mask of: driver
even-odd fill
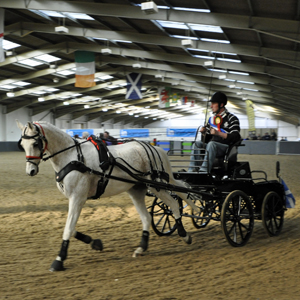
[[[240,126],[239,119],[228,111],[225,107],[227,103],[227,96],[221,92],[215,92],[210,100],[211,104],[210,107],[213,113],[208,122],[204,127],[201,127],[200,131],[205,137],[205,141],[196,141],[193,145],[190,165],[188,171],[191,172],[197,172],[200,166],[200,172],[210,172],[216,157],[223,156],[225,155],[229,145],[236,143],[240,140]],[[206,148],[206,152],[203,163],[195,160],[201,160],[200,155],[201,150],[196,148]],[[206,155],[208,151],[209,155]]]

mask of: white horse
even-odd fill
[[[94,240],[89,236],[74,230],[83,206],[87,199],[97,195],[97,188],[100,179],[100,187],[107,185],[101,197],[109,197],[126,191],[131,198],[141,218],[143,230],[140,246],[134,251],[133,257],[141,255],[148,248],[149,231],[151,216],[147,210],[145,203],[145,196],[148,189],[159,198],[163,200],[166,205],[170,206],[175,217],[179,236],[187,243],[191,244],[191,238],[182,225],[178,203],[170,194],[168,190],[160,188],[160,184],[167,184],[160,174],[169,175],[169,183],[181,188],[177,194],[196,210],[199,210],[189,198],[184,183],[174,179],[168,158],[163,149],[138,142],[131,142],[109,147],[110,158],[115,158],[106,168],[100,168],[98,152],[95,147],[90,141],[76,140],[58,128],[46,122],[34,123],[29,122],[24,126],[17,119],[17,124],[23,133],[18,145],[26,151],[26,173],[31,176],[37,175],[40,161],[49,158],[54,170],[59,177],[67,165],[79,165],[79,169],[73,169],[57,182],[57,187],[69,200],[68,216],[64,230],[62,246],[58,255],[52,264],[50,270],[55,271],[64,270],[63,262],[67,257],[67,252],[70,238],[73,237],[86,243],[91,244],[93,249],[102,250],[102,242],[98,239]],[[145,182],[134,179],[131,174],[138,174]],[[158,188],[152,185],[153,182],[159,184]],[[127,173],[126,169],[132,171]]]

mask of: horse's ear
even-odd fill
[[[20,130],[23,130],[24,126],[23,124],[16,119],[16,121],[17,125]]]
[[[27,126],[30,130],[34,130],[34,128],[33,123],[29,122],[27,122]]]

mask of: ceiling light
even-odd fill
[[[135,118],[139,117],[139,115],[134,115]]]
[[[59,81],[59,78],[55,77],[54,79],[53,77],[53,82],[56,83],[60,82]]]
[[[69,105],[69,102],[66,101],[62,103],[65,105]]]
[[[13,55],[13,51],[6,51],[6,56],[12,56]]]
[[[50,64],[49,67],[51,69],[55,69],[56,67],[56,65],[54,64]]]
[[[189,39],[184,39],[186,40],[181,40],[181,45],[185,47],[194,47],[194,43],[193,40]]]
[[[242,95],[244,93],[240,92],[237,92],[237,95]]]
[[[137,63],[136,63],[131,66],[136,69],[137,69],[141,68],[141,64]]]
[[[45,101],[45,98],[44,97],[40,97],[39,96],[38,101],[41,102]]]
[[[163,77],[163,75],[161,74],[157,74],[156,73],[155,78],[159,78],[158,79]]]
[[[150,14],[157,13],[158,11],[157,5],[152,1],[147,1],[149,2],[145,2],[141,3],[141,10],[146,14]]]
[[[69,31],[69,29],[67,27],[63,26],[59,26],[55,27],[55,32],[58,33],[62,34],[70,32]]]
[[[13,92],[7,92],[6,96],[7,95],[9,97],[14,97],[15,95],[15,93]]]
[[[213,61],[205,61],[204,64],[204,66],[213,66]]]
[[[102,109],[103,112],[107,112],[109,110],[105,108]]]
[[[101,49],[101,54],[106,55],[110,55],[112,52],[112,50],[108,48],[105,48]]]
[[[116,113],[119,114],[122,112],[118,110],[117,109]]]
[[[219,79],[226,79],[226,75],[221,75],[220,74]]]
[[[247,100],[248,98],[247,97],[243,97],[242,100]]]
[[[90,106],[88,105],[84,105],[85,110],[86,109],[90,108]]]
[[[229,88],[233,88],[237,87],[233,84],[234,85],[229,85]]]

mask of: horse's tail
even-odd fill
[[[189,184],[181,180],[176,180],[173,175],[172,168],[170,161],[168,156],[164,150],[158,147],[155,147],[158,151],[162,159],[163,165],[165,170],[169,175],[169,183],[174,184],[174,185],[186,188],[191,188]],[[186,203],[192,207],[195,211],[200,212],[200,209],[194,203],[191,198],[191,194],[187,192],[176,192],[176,194],[182,198]]]

